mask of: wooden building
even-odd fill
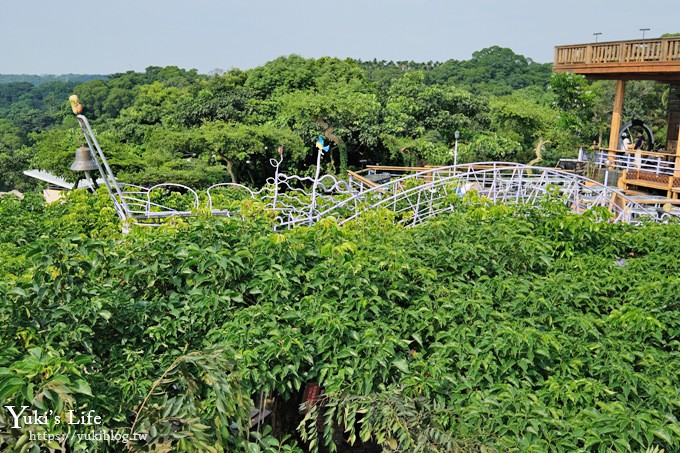
[[[616,88],[608,147],[602,149],[607,155],[610,165],[623,171],[619,186],[627,190],[640,188],[653,189],[665,193],[667,197],[677,199],[680,192],[680,37],[664,38],[558,46],[554,48],[554,72],[571,72],[584,75],[591,80],[616,80]],[[648,80],[670,84],[670,93],[668,105],[668,129],[667,140],[663,149],[636,151],[619,149],[623,105],[626,83],[630,80]]]

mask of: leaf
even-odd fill
[[[23,380],[19,378],[13,377],[14,378],[3,379],[0,383],[0,401],[5,402],[15,393],[20,390],[23,384]]]
[[[99,316],[108,321],[112,316],[111,312],[107,310],[102,310],[98,312]]]
[[[669,433],[662,428],[657,428],[659,429],[655,429],[651,430],[651,433],[660,438],[670,445],[672,445],[673,444],[672,439]]]
[[[8,291],[8,294],[15,294],[23,297],[27,297],[27,294],[25,290],[19,287],[15,287]]]
[[[247,453],[259,453],[261,452],[261,448],[257,444],[253,443],[248,443],[247,447],[246,449]]]
[[[87,364],[92,362],[92,357],[88,355],[83,354],[79,354],[73,359],[73,363],[77,365],[82,365]]]
[[[62,450],[62,446],[57,442],[53,440],[52,440],[45,442],[45,446],[53,451]]]
[[[72,390],[76,392],[77,393],[84,394],[89,396],[93,396],[91,389],[89,385],[86,381],[82,379],[77,379],[72,385]]]
[[[408,363],[406,359],[397,359],[399,360],[395,360],[392,362],[394,366],[404,373],[408,373],[409,371],[409,367]]]

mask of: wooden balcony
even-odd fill
[[[561,46],[555,47],[554,65],[552,69],[556,72],[572,72],[584,75],[590,79],[639,80],[680,81],[680,37],[596,43]]]

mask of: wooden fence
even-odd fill
[[[666,38],[585,44],[580,45],[560,46],[555,47],[555,65],[594,64],[619,63],[664,62],[680,61],[680,36],[671,38]]]

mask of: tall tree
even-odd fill
[[[379,132],[379,122],[381,107],[376,95],[365,91],[367,87],[356,82],[348,83],[343,82],[327,85],[322,91],[312,90],[297,91],[280,96],[277,100],[278,107],[277,124],[287,127],[306,139],[309,146],[315,141],[317,135],[321,134],[335,144],[339,158],[339,171],[343,174],[348,165],[348,152],[358,152],[363,148],[364,152],[377,144]],[[331,166],[334,167],[333,150],[331,156]],[[337,167],[330,171],[338,171]]]
[[[425,158],[432,164],[445,164],[449,154],[447,150],[453,143],[455,130],[467,130],[471,132],[488,124],[488,105],[486,99],[472,96],[469,92],[447,85],[426,85],[423,71],[406,72],[402,78],[394,80],[387,94],[382,127],[384,141],[391,149],[393,155],[404,154],[404,158],[409,161]]]
[[[231,124],[220,121],[204,123],[199,130],[200,139],[204,145],[206,151],[212,153],[224,163],[232,182],[239,183],[246,174],[253,184],[263,184],[265,179],[272,171],[269,165],[269,159],[276,156],[276,151],[279,146],[283,146],[287,161],[294,164],[300,161],[306,152],[301,139],[289,130],[279,128],[269,125],[255,125]]]

